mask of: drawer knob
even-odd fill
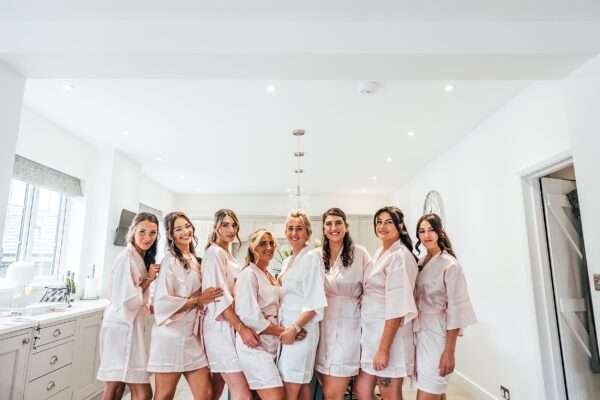
[[[55,338],[60,336],[62,332],[61,332],[60,328],[56,328],[53,332],[53,337],[55,337]]]
[[[50,365],[53,365],[57,363],[58,361],[58,356],[54,355],[50,358],[49,364],[50,362]]]
[[[54,381],[51,381],[47,384],[46,389],[47,391],[51,391],[56,385]]]
[[[30,343],[30,338],[25,338],[22,340],[22,344],[25,345],[26,345]]]

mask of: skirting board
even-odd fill
[[[475,400],[501,400],[500,397],[495,396],[483,388],[475,382],[459,371],[455,370],[452,377],[452,380],[460,385],[461,391],[464,391],[466,396]]]

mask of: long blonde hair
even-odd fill
[[[274,244],[274,251],[278,246],[277,242],[272,232],[263,228],[260,228],[251,233],[249,236],[247,253],[245,257],[245,267],[256,261],[254,251],[261,241],[266,234],[270,235],[273,240]]]
[[[216,211],[214,215],[214,222],[212,231],[209,236],[207,245],[204,247],[207,248],[212,244],[217,242],[218,236],[217,231],[221,226],[223,222],[224,218],[228,216],[233,219],[234,223],[237,224],[236,237],[241,244],[241,240],[239,236],[240,223],[238,218],[234,211],[230,209],[221,209]]]

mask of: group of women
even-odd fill
[[[373,225],[381,246],[372,257],[364,248],[353,243],[345,213],[336,207],[322,214],[323,232],[322,247],[315,249],[308,245],[312,232],[309,216],[301,210],[290,212],[284,230],[293,254],[283,261],[281,273],[276,277],[267,269],[278,247],[274,233],[262,228],[250,234],[245,262],[241,267],[231,252],[232,242],[239,241],[239,221],[233,210],[217,210],[203,260],[196,256],[197,241],[193,224],[183,212],[172,212],[165,217],[167,249],[160,266],[155,264],[158,221],[154,214],[142,213],[137,215],[130,228],[128,246],[115,260],[109,287],[110,304],[106,311],[100,338],[101,360],[98,379],[106,382],[104,400],[119,398],[126,383],[134,400],[152,398],[149,376],[155,374],[155,399],[172,399],[181,376],[187,380],[195,400],[220,399],[225,383],[233,400],[250,400],[254,394],[265,400],[311,400],[310,384],[315,370],[326,400],[341,400],[352,381],[354,394],[361,400],[372,400],[376,385],[383,399],[402,399],[402,381],[405,376],[416,380],[419,400],[442,399],[447,386],[447,376],[453,371],[456,341],[463,328],[475,322],[475,315],[467,291],[465,278],[438,215],[428,214],[421,217],[417,225],[417,244],[414,250],[400,208],[388,206],[380,209],[374,214]],[[148,312],[154,313],[150,350],[146,351],[144,340],[144,320]],[[426,248],[420,260],[414,254],[422,244]]]

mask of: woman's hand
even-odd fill
[[[383,370],[384,369],[388,366],[389,360],[389,351],[385,351],[380,349],[378,349],[375,354],[373,360],[373,368],[377,371]]]
[[[288,345],[293,344],[296,339],[296,335],[300,333],[292,326],[288,326],[290,327],[285,328],[283,332],[281,333],[279,337],[282,344]]]
[[[253,348],[257,347],[260,343],[260,340],[258,336],[255,331],[249,328],[242,323],[241,322],[238,331],[238,333],[246,346]]]
[[[445,349],[440,358],[439,369],[440,376],[444,377],[445,376],[453,372],[455,367],[455,363],[454,352]]]
[[[223,296],[224,292],[221,288],[210,287],[205,290],[199,295],[195,296],[196,304],[206,305],[212,302],[217,302],[219,298]]]
[[[149,280],[154,281],[156,278],[160,270],[160,264],[152,264],[149,266],[148,273],[148,279],[151,279]]]

